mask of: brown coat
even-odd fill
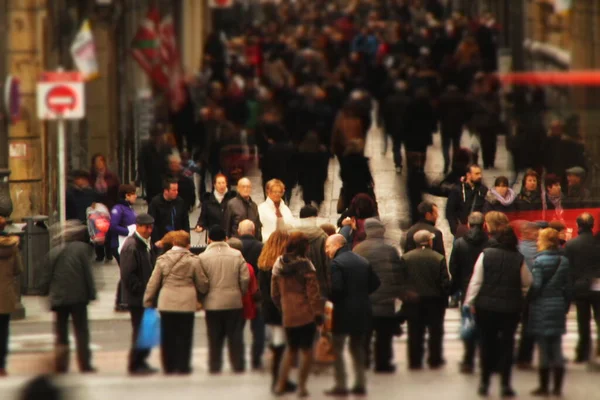
[[[19,282],[17,278],[20,274],[22,270],[22,262],[19,247],[19,238],[16,236],[0,236],[0,314],[9,314],[15,311],[19,300]]]
[[[305,258],[300,258],[289,260],[283,255],[276,262],[273,268],[273,272],[271,284],[271,296],[274,303],[282,312],[283,322],[283,327],[297,327],[309,324],[315,321],[315,317],[323,313],[318,281],[315,268],[311,262]]]
[[[144,297],[144,307],[154,307],[158,296],[158,308],[160,311],[181,312],[196,312],[198,303],[198,295],[203,277],[199,258],[186,250],[174,248],[158,258],[154,269],[150,279],[147,285]]]

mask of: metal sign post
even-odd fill
[[[65,135],[66,137],[65,128],[65,123],[63,118],[59,117],[57,126],[58,134],[58,175],[59,189],[58,193],[59,207],[59,221],[61,226],[64,226],[66,219],[66,173],[67,175],[66,166],[66,156]]]

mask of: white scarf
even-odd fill
[[[223,200],[227,192],[227,189],[223,194],[219,194],[217,190],[214,190],[214,195],[219,204],[222,203]]]

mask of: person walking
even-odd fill
[[[190,236],[188,232],[182,231],[175,231],[170,234],[169,243],[172,247],[157,259],[155,267],[149,280],[144,294],[143,303],[146,308],[156,308],[160,311],[161,335],[161,358],[164,374],[188,374],[192,373],[191,360],[193,344],[194,320],[194,315],[198,308],[198,299],[203,277],[199,259],[189,251],[190,243]]]
[[[290,371],[299,351],[302,355],[300,367],[298,385],[298,397],[305,397],[309,395],[306,386],[312,363],[313,343],[315,338],[317,325],[322,325],[324,320],[316,271],[310,260],[306,258],[309,246],[308,238],[300,232],[293,232],[289,237],[285,254],[278,259],[274,265],[271,286],[271,296],[274,304],[282,313],[282,320],[286,333],[287,346],[280,372],[275,393],[280,394],[285,393]]]
[[[185,203],[179,195],[178,182],[166,179],[163,183],[163,193],[155,196],[148,205],[148,214],[154,219],[154,229],[152,232],[152,244],[160,248],[160,241],[168,232],[180,230],[190,232],[189,218]]]
[[[112,208],[111,213],[110,229],[111,235],[111,248],[112,254],[120,267],[120,244],[123,243],[126,237],[131,236],[130,227],[135,225],[136,213],[133,207],[137,199],[136,190],[135,186],[131,185],[120,185],[119,190],[119,202]],[[115,311],[119,312],[123,311],[127,311],[127,305],[122,302],[121,282],[119,281],[117,287],[115,302]]]
[[[262,224],[259,216],[258,205],[251,199],[252,186],[251,181],[247,178],[243,178],[238,181],[237,188],[238,192],[235,198],[229,201],[225,210],[223,226],[225,230],[227,237],[233,237],[237,233],[239,224],[242,221],[247,219],[252,221],[255,225],[255,235],[258,240],[262,241]]]
[[[465,303],[466,292],[472,275],[474,266],[480,254],[487,245],[488,241],[488,237],[484,230],[484,218],[482,213],[478,212],[474,212],[468,218],[468,223],[469,231],[462,237],[455,241],[450,258],[449,270],[452,281],[451,293],[460,295],[461,305]],[[461,373],[471,374],[474,370],[477,341],[475,337],[468,340],[463,340],[464,348],[463,359],[460,365],[460,369]]]
[[[127,304],[130,313],[132,328],[132,345],[129,356],[128,370],[131,375],[149,375],[158,371],[148,365],[147,360],[150,353],[149,349],[137,349],[136,344],[144,311],[143,304],[143,297],[148,282],[152,274],[156,260],[156,255],[152,245],[151,238],[155,221],[151,215],[144,213],[136,216],[136,230],[133,235],[126,239],[120,252],[120,262],[122,289],[122,299]]]
[[[406,237],[405,250],[404,248],[405,253],[410,251],[418,247],[414,240],[414,234],[421,230],[425,230],[435,234],[434,241],[432,248],[445,258],[445,250],[444,246],[443,235],[441,231],[435,227],[435,225],[439,215],[438,207],[433,203],[427,201],[423,201],[417,207],[420,218],[420,221],[412,226],[408,231]]]
[[[55,314],[56,334],[55,361],[56,373],[68,373],[70,356],[68,321],[72,318],[75,332],[77,351],[77,360],[80,371],[84,373],[92,373],[97,371],[91,364],[90,335],[89,331],[87,307],[90,301],[96,300],[96,287],[93,276],[91,260],[92,256],[91,247],[85,242],[87,230],[85,226],[77,221],[70,221],[62,227],[60,232],[62,244],[52,248],[40,278],[41,293],[48,296],[51,309]]]
[[[284,253],[286,249],[289,237],[288,231],[275,231],[269,238],[264,246],[258,261],[259,268],[258,279],[262,300],[261,307],[265,323],[269,331],[270,347],[272,353],[271,374],[272,378],[271,383],[271,390],[275,391],[278,379],[281,362],[285,349],[285,332],[282,325],[282,318],[281,313],[274,303],[271,296],[271,290],[272,272],[274,264]],[[285,387],[287,393],[296,391],[297,385],[288,380]]]
[[[253,222],[249,220],[245,220],[240,223],[238,230],[238,235],[241,245],[241,249],[239,249],[247,263],[251,266],[251,273],[257,281],[259,272],[258,261],[263,247],[263,243],[255,238],[255,227]],[[261,308],[255,305],[252,309],[252,318],[246,318],[250,320],[250,326],[252,334],[252,340],[251,361],[253,370],[261,370],[263,367],[262,359],[264,351],[265,345],[266,328]],[[251,296],[250,297],[260,300],[260,290],[258,293]]]
[[[19,282],[18,277],[22,271],[22,261],[19,248],[19,244],[20,240],[18,236],[9,235],[4,233],[6,225],[6,219],[0,215],[0,377],[7,376],[6,365],[6,361],[8,353],[10,316],[17,308],[19,301]]]
[[[536,255],[532,271],[533,281],[530,291],[531,306],[530,313],[530,332],[535,335],[540,356],[539,379],[539,387],[532,392],[532,396],[546,396],[550,395],[549,384],[551,370],[553,377],[553,395],[562,397],[562,389],[565,372],[564,366],[565,362],[562,351],[562,337],[566,332],[566,317],[569,307],[568,291],[569,267],[568,259],[561,253],[558,232],[551,228],[546,228],[539,231],[538,246],[539,253]]]
[[[577,311],[577,321],[579,337],[576,349],[575,363],[583,363],[589,361],[592,347],[592,341],[590,323],[593,311],[595,323],[600,333],[600,292],[591,290],[592,281],[600,279],[600,243],[593,233],[595,221],[592,215],[588,213],[583,213],[577,218],[578,236],[568,241],[565,247],[565,255],[569,261],[573,296]],[[596,346],[598,354],[600,356],[600,346]],[[596,341],[600,345],[600,335]]]
[[[427,328],[429,337],[428,350],[428,363],[431,369],[441,368],[445,363],[443,356],[443,343],[445,310],[448,304],[448,295],[450,287],[450,280],[446,264],[445,257],[436,252],[432,248],[435,235],[427,230],[420,230],[414,234],[414,240],[418,247],[404,254],[401,259],[401,274],[404,278],[406,287],[416,294],[416,298],[406,304],[406,312],[408,323],[408,348],[409,369],[414,370],[422,369],[424,353],[424,341],[425,331]]]
[[[222,227],[215,225],[209,229],[209,244],[204,252],[199,256],[203,277],[199,289],[202,296],[202,303],[205,310],[209,345],[209,373],[218,374],[222,369],[222,355],[224,342],[227,337],[229,357],[232,368],[237,373],[244,372],[244,343],[243,338],[244,318],[242,297],[248,289],[250,277],[247,264],[239,250],[232,249],[226,242],[226,233]]]
[[[514,347],[514,338],[522,310],[524,294],[528,291],[532,281],[532,275],[517,248],[518,240],[511,226],[505,226],[498,230],[494,238],[477,259],[467,292],[465,304],[469,306],[475,314],[476,322],[479,328],[481,336],[481,380],[478,390],[479,396],[487,396],[492,374],[497,368],[501,375],[501,397],[515,397],[516,394],[511,385],[512,368]]]
[[[381,282],[381,286],[370,295],[373,313],[373,319],[372,330],[366,341],[366,351],[367,365],[369,363],[372,338],[375,337],[374,350],[375,373],[393,373],[396,369],[393,363],[394,357],[392,340],[394,336],[400,334],[400,323],[395,314],[395,299],[400,297],[402,288],[394,278],[395,273],[400,267],[400,257],[396,248],[385,243],[385,227],[381,221],[376,218],[368,218],[365,223],[366,239],[354,248],[354,252],[368,261]]]
[[[369,295],[379,288],[381,282],[366,259],[348,250],[346,239],[340,234],[329,236],[326,242],[326,252],[331,261],[331,293],[330,298],[334,306],[332,331],[333,335],[333,345],[335,357],[334,367],[335,373],[335,386],[324,393],[329,396],[344,396],[350,393],[357,395],[367,395],[365,368],[366,358],[364,345],[367,335],[370,331],[372,320],[372,311]],[[354,370],[355,384],[349,393],[347,386],[347,379],[344,356],[344,349],[348,339],[350,343],[350,349]]]

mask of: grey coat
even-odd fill
[[[532,272],[533,278],[533,283],[530,289],[531,302],[530,309],[530,332],[537,336],[559,336],[566,333],[566,316],[568,304],[567,288],[569,275],[569,261],[558,251],[549,250],[540,252],[535,258]]]
[[[381,284],[377,290],[370,295],[370,298],[374,317],[393,317],[395,314],[395,299],[400,297],[402,288],[395,276],[399,269],[401,261],[397,249],[392,246],[385,243],[384,238],[384,230],[382,225],[379,231],[367,230],[367,239],[356,246],[353,250],[353,252],[365,258],[371,265],[374,272],[379,278]]]
[[[199,292],[203,295],[201,300],[205,310],[221,310],[240,309],[243,307],[242,302],[242,296],[247,292],[250,278],[248,267],[241,253],[237,250],[231,248],[227,243],[221,242],[214,242],[209,244],[205,251],[199,256],[202,276],[198,286]]]
[[[262,242],[262,224],[260,220],[257,204],[250,198],[248,199],[244,199],[238,194],[237,196],[229,201],[225,210],[223,226],[228,237],[233,237],[237,235],[239,223],[244,220],[247,219],[253,222],[255,226],[255,235],[258,240]]]

